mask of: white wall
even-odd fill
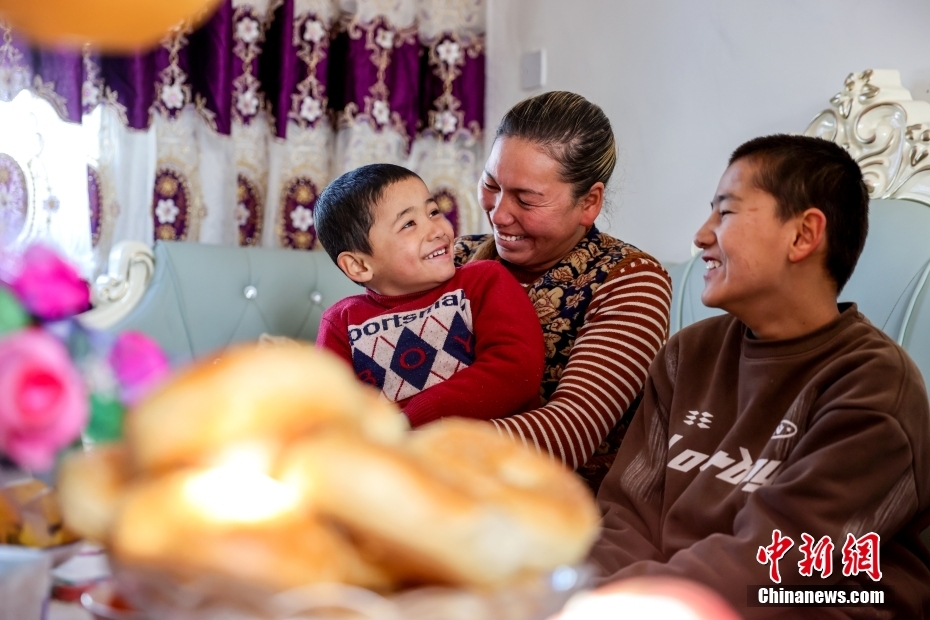
[[[487,127],[490,135],[509,106],[526,97],[547,90],[574,90],[601,106],[609,117],[620,146],[619,165],[613,179],[612,215],[600,227],[665,261],[682,261],[688,257],[691,237],[706,216],[710,199],[731,151],[743,141],[761,134],[801,131],[841,88],[846,74],[870,68],[900,69],[903,83],[917,99],[930,99],[930,1],[916,0],[489,0]],[[521,90],[519,76],[520,54],[540,47],[546,50],[548,69],[545,87],[531,91]]]

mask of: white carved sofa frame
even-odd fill
[[[81,315],[80,320],[84,326],[94,329],[108,329],[125,317],[138,305],[155,271],[155,259],[153,251],[147,244],[136,241],[123,241],[115,245],[109,254],[107,274],[100,275],[91,290],[91,298],[93,309]]]

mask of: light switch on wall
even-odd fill
[[[545,85],[546,64],[545,51],[544,49],[523,53],[521,57],[521,88],[525,90],[535,89]]]

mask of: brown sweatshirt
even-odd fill
[[[859,313],[855,305],[841,305],[838,319],[806,336],[782,341],[754,340],[745,325],[729,314],[690,325],[670,339],[650,367],[643,401],[597,497],[605,515],[603,535],[591,554],[609,580],[651,574],[682,576],[702,582],[725,596],[745,617],[930,618],[930,555],[917,537],[930,518],[930,408],[920,372],[905,352]],[[839,584],[885,589],[885,604],[874,607],[791,608],[781,607],[747,607],[747,585],[786,586],[799,584],[824,586]],[[881,582],[875,583],[865,572],[844,578],[842,549],[850,532],[857,538],[872,532],[879,533]],[[832,576],[800,576],[802,532],[818,540],[828,535],[834,543]],[[771,545],[775,528],[795,542],[779,562],[781,584],[771,582],[769,567],[756,561],[759,548]]]

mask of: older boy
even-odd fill
[[[747,617],[798,616],[799,608],[746,606],[758,593],[746,586],[848,585],[885,591],[885,604],[872,607],[825,607],[804,609],[804,617],[925,617],[930,609],[930,559],[918,536],[930,517],[930,407],[918,369],[904,351],[858,313],[855,304],[837,304],[837,295],[852,273],[866,239],[868,197],[858,165],[839,146],[823,140],[797,136],[772,136],[752,140],[734,151],[711,205],[711,215],[694,237],[707,267],[702,302],[730,313],[696,323],[672,337],[650,368],[643,402],[598,497],[605,514],[604,533],[592,556],[611,580],[640,575],[668,575],[692,578],[716,589]]]
[[[332,350],[352,365],[359,379],[378,388],[387,399],[399,405],[414,427],[442,417],[452,416],[491,419],[538,407],[544,360],[543,338],[539,321],[526,293],[506,269],[494,261],[481,261],[456,269],[452,259],[453,230],[420,178],[408,169],[389,164],[373,164],[348,172],[331,183],[320,196],[315,208],[315,225],[324,249],[349,278],[367,288],[366,294],[346,298],[330,307],[323,315],[316,345]]]

